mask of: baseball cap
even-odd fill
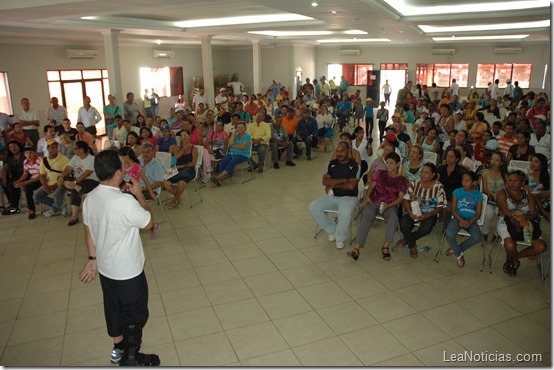
[[[243,92],[242,94],[243,96],[247,96],[249,95],[245,92]]]
[[[491,139],[490,141],[489,139],[485,145],[485,148],[493,151],[499,148],[500,145],[498,141],[494,139]]]
[[[392,133],[390,133],[384,136],[384,138],[389,142],[396,147],[398,146],[398,142],[396,134]]]
[[[58,144],[58,142],[54,139],[49,139],[46,143],[47,147],[48,147],[53,144]]]
[[[429,113],[429,110],[427,108],[423,108],[421,112],[422,113]]]
[[[26,145],[24,149],[24,151],[35,151],[34,147],[30,145]]]
[[[459,110],[455,112],[455,114],[459,114],[463,115],[465,113],[461,110]]]
[[[161,131],[162,130],[170,131],[170,126],[166,125],[165,125],[161,127]]]
[[[541,114],[539,115],[535,115],[534,118],[537,118],[543,121],[546,121],[547,120],[545,116]]]
[[[513,115],[517,115],[517,113],[512,111],[507,111],[506,113],[506,117],[508,117],[513,114]]]
[[[223,92],[228,90],[225,88],[220,88],[220,90],[218,91]]]

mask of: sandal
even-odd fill
[[[510,262],[510,270],[507,276],[514,277],[517,275],[517,271],[521,264],[521,263],[517,266],[514,265],[513,262]]]
[[[418,256],[418,252],[417,247],[412,247],[414,248],[409,248],[409,251],[410,257],[415,258],[419,257]]]
[[[399,240],[397,243],[396,243],[394,248],[397,249],[395,248],[400,248],[404,247],[405,243],[406,244],[404,239]]]
[[[353,250],[346,253],[347,255],[356,261],[358,260],[360,253],[360,252],[359,248],[354,248]]]
[[[457,263],[458,267],[463,268],[465,265],[465,260],[463,254],[458,257],[457,258]]]
[[[510,273],[511,267],[510,269],[511,262],[508,256],[504,264],[503,265],[503,272],[509,275]]]
[[[447,255],[445,256],[451,256],[455,253],[454,252],[452,248],[448,248],[445,254]]]
[[[388,261],[392,260],[391,259],[391,255],[389,251],[389,247],[382,247],[382,256],[383,260]],[[384,252],[386,249],[387,253]]]

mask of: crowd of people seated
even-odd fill
[[[408,84],[399,90],[395,107],[389,112],[386,101],[363,100],[360,91],[348,96],[344,77],[339,86],[323,77],[298,86],[295,97],[275,80],[265,94],[247,94],[238,80],[232,82],[233,94],[221,88],[213,103],[208,101],[202,88],[189,106],[181,96],[163,118],[151,104],[142,111],[129,92],[121,110],[111,94],[102,110],[111,149],[120,150],[127,175],[141,182],[146,198],[155,199],[163,188],[173,195],[167,207],[179,207],[186,185],[196,177],[197,158],[201,154],[201,181],[221,186],[225,178],[233,174],[237,165],[248,160],[251,169],[263,172],[268,150],[274,168],[278,170],[281,156],[285,153],[287,166],[295,166],[293,160],[305,155],[309,161],[315,148],[325,151],[333,146],[330,162],[349,169],[328,171],[324,178],[327,198],[318,198],[310,207],[310,212],[339,248],[344,246],[353,200],[333,203],[342,217],[338,224],[324,222],[321,206],[329,206],[329,197],[354,197],[354,206],[358,198],[358,180],[365,193],[361,200],[361,220],[355,248],[347,254],[357,260],[375,218],[382,215],[388,225],[382,252],[384,260],[391,260],[390,247],[397,229],[404,235],[397,244],[407,246],[412,257],[418,257],[416,242],[440,222],[450,245],[446,253],[457,257],[457,264],[463,268],[465,250],[482,239],[489,243],[497,236],[503,239],[507,252],[506,274],[515,275],[519,266],[519,258],[533,256],[545,250],[547,246],[540,239],[539,217],[549,218],[550,183],[549,179],[550,145],[549,124],[550,104],[546,93],[523,93],[519,87],[502,96],[496,80],[482,95],[472,90],[466,99],[460,99],[456,81],[440,95],[437,88]],[[47,124],[39,131],[41,125],[27,98],[21,99],[21,111],[11,122],[5,114],[0,115],[1,145],[3,163],[2,191],[6,193],[7,201],[1,196],[1,214],[8,215],[19,213],[20,192],[25,191],[30,220],[36,217],[36,202],[49,206],[44,217],[55,216],[65,211],[65,193],[70,193],[70,227],[79,222],[78,211],[82,196],[98,185],[92,164],[94,155],[102,148],[102,138],[96,135],[96,125],[103,117],[86,96],[73,129],[66,109],[53,97],[47,111]],[[515,245],[522,237],[513,230],[521,231],[529,221],[534,229],[531,246],[518,253]],[[166,169],[155,157],[158,152],[169,153],[176,175],[166,179]],[[513,161],[528,161],[528,171],[522,174],[506,171]],[[456,243],[458,229],[468,230],[473,237],[461,244]],[[372,135],[376,120],[380,141],[374,145]],[[483,211],[487,216],[481,228],[475,226]],[[338,127],[341,145],[331,143]],[[477,193],[489,196],[485,207]]]

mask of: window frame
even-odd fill
[[[416,84],[426,85],[430,87],[432,83],[436,83],[438,88],[446,88],[451,86],[451,82],[454,77],[458,81],[456,81],[460,88],[467,88],[469,85],[469,63],[416,63]],[[438,79],[439,70],[445,70],[445,67],[437,67],[440,66],[448,66],[448,78]],[[452,71],[453,69],[463,71],[453,76]],[[447,80],[449,85],[441,85],[440,81]],[[464,75],[465,70],[465,79],[459,77]],[[452,66],[460,66],[454,68]]]
[[[533,63],[478,63],[477,65],[475,81],[476,81],[475,88],[488,88],[488,82],[494,83],[495,79],[499,79],[499,84],[499,88],[504,88],[507,86],[506,81],[507,78],[510,78],[513,82],[517,80],[520,87],[526,89],[530,88],[532,76],[533,68]],[[528,74],[529,76],[527,81],[520,79],[514,79],[514,72],[515,66],[528,66],[529,73]],[[492,75],[492,79],[488,80],[483,83],[477,84],[484,79],[480,78],[480,71],[482,66],[489,66],[490,64],[492,67]],[[499,78],[499,74],[498,70],[501,68],[509,68],[506,66],[510,66],[510,71],[509,76],[505,76],[501,78]]]

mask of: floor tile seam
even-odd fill
[[[509,342],[516,347],[522,350],[522,352],[526,350],[518,343],[495,328],[494,326],[498,325],[500,324],[494,324],[492,325],[488,325],[484,328],[477,329],[467,333],[453,337],[451,338],[454,340],[461,345],[461,344],[457,339],[467,335],[473,334],[486,329],[490,329],[494,331],[496,334],[501,336],[501,337]],[[463,346],[469,351],[471,349],[468,347]]]

